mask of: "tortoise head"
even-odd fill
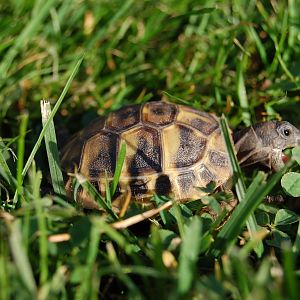
[[[286,121],[280,121],[282,122],[277,121],[274,125],[275,128],[272,130],[276,131],[276,136],[274,136],[274,139],[272,145],[274,149],[278,149],[283,150],[289,148],[295,147],[300,145],[300,130],[288,122]]]
[[[297,146],[300,146],[300,130],[288,122],[286,121],[266,121],[244,129],[234,134],[234,140],[238,158],[242,166],[250,165],[260,163],[276,171],[280,170],[284,165],[288,158],[283,152],[283,150]]]

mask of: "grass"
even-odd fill
[[[124,153],[120,156],[114,181],[104,200],[92,186],[75,173],[73,181],[89,190],[101,206],[109,211],[107,218],[96,212],[86,212],[65,198],[59,167],[57,150],[66,143],[65,131],[72,133],[82,128],[98,115],[103,115],[127,104],[159,99],[168,99],[220,115],[225,114],[230,127],[237,128],[262,120],[285,119],[300,127],[299,111],[300,31],[298,1],[203,1],[199,4],[192,0],[136,1],[45,1],[20,0],[0,3],[0,193],[1,199],[0,222],[0,299],[88,299],[154,299],[225,298],[296,299],[299,293],[299,198],[289,196],[279,183],[282,174],[269,175],[255,170],[244,175],[237,169],[239,179],[234,189],[242,200],[229,217],[221,211],[219,202],[228,198],[223,192],[214,193],[199,201],[175,205],[157,216],[127,228],[110,209],[110,199],[116,190]],[[281,204],[269,204],[262,201],[266,194],[283,195],[285,202]],[[40,101],[44,99],[50,99],[52,113],[47,105],[42,123]],[[217,217],[207,213],[198,214],[207,204]],[[155,197],[157,205],[169,205],[168,200]],[[299,174],[299,164],[295,163],[288,168]]]

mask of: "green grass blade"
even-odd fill
[[[222,115],[220,122],[222,132],[226,145],[229,156],[230,164],[233,172],[233,176],[235,183],[236,191],[239,202],[245,201],[246,191],[245,184],[243,180],[243,175],[236,157],[234,149],[232,144],[227,122],[226,118]],[[251,236],[254,236],[259,230],[256,220],[254,215],[249,215],[249,218],[246,223]],[[256,253],[260,256],[263,251],[263,245],[260,241],[255,248]],[[241,223],[236,223],[237,226],[240,226]]]
[[[48,118],[48,121],[45,123],[36,143],[26,163],[22,172],[22,178],[24,178],[41,144],[42,140],[44,137],[45,133],[50,125],[50,123],[53,119],[59,108],[66,94],[67,93],[74,78],[77,73],[80,66],[82,62],[84,57],[82,55],[78,60],[74,68],[73,69],[71,74],[61,94],[52,111]]]
[[[102,208],[109,213],[110,216],[115,220],[119,219],[118,218],[117,216],[101,196],[94,186],[84,177],[80,174],[78,173],[74,175],[76,176],[75,177],[78,182],[78,184],[82,186],[91,196],[99,205]],[[75,195],[76,193],[76,189],[74,189]]]
[[[20,127],[19,132],[18,146],[17,161],[17,186],[18,200],[21,205],[22,197],[22,172],[24,160],[25,150],[25,138],[26,130],[28,122],[28,113],[24,113],[21,117]]]
[[[237,93],[241,109],[242,109],[242,118],[246,126],[250,126],[251,124],[251,116],[249,110],[249,106],[246,89],[244,80],[243,71],[243,66],[244,60],[248,57],[243,55],[242,59],[239,60],[237,64]]]
[[[185,14],[182,14],[178,16],[172,17],[171,20],[173,20],[187,18],[194,15],[200,15],[209,14],[219,9],[216,7],[206,7],[196,10],[192,10],[189,12]]]
[[[42,285],[47,281],[48,275],[48,255],[47,234],[47,230],[46,219],[44,211],[42,204],[42,200],[40,196],[40,188],[42,177],[41,171],[36,171],[35,164],[32,164],[30,171],[30,183],[32,190],[32,195],[36,210],[36,214],[38,223],[39,231],[39,257],[40,261],[39,263],[40,277],[40,281]]]
[[[170,211],[174,217],[175,217],[179,232],[180,236],[183,237],[184,235],[184,222],[180,206],[179,206],[174,200],[173,205],[170,210]]]
[[[68,278],[67,267],[64,265],[57,267],[57,268],[51,279],[45,284],[43,285],[39,291],[39,300],[56,299],[66,299],[68,298],[64,295],[65,297],[61,296],[60,298],[59,296],[61,292],[62,294],[67,291],[65,289],[66,282]]]
[[[9,269],[9,262],[10,260],[8,252],[8,246],[7,241],[2,238],[0,240],[0,267],[1,265],[0,272],[0,299],[7,300],[5,299],[10,299],[9,295],[10,293],[10,288],[11,284],[10,280],[11,276],[8,275]]]
[[[259,204],[262,202],[265,197],[272,189],[280,179],[284,171],[285,170],[280,171],[280,172],[273,174],[271,178],[266,182],[264,180],[265,177],[263,172],[259,172],[247,190],[245,196],[244,201],[240,202],[233,212],[230,218],[218,234],[215,241],[214,247],[211,252],[215,256],[220,256],[225,250],[229,246],[235,241],[242,229],[242,226],[251,215]]]
[[[22,171],[22,182],[29,168],[32,163],[37,152],[40,147],[42,141],[44,137],[45,133],[50,125],[50,123],[53,119],[59,108],[66,94],[67,93],[74,78],[77,73],[80,66],[83,60],[84,56],[82,55],[78,60],[75,66],[72,71],[70,76],[64,88],[49,117],[47,121],[44,125],[38,138],[32,150]],[[15,193],[14,200],[14,202],[17,202],[17,193]]]
[[[0,190],[1,192],[1,188],[6,189],[7,195],[8,193],[8,189],[15,190],[17,190],[18,183],[16,177],[15,179],[13,175],[11,172],[9,167],[7,163],[7,161],[10,157],[7,146],[3,143],[2,139],[0,137]]]
[[[112,242],[108,242],[106,245],[108,261],[114,267],[114,271],[116,275],[124,284],[127,288],[129,293],[128,296],[129,299],[142,299],[141,291],[138,288],[138,287],[132,279],[124,272],[121,264]]]
[[[49,124],[48,128],[45,132],[44,138],[45,140],[46,148],[48,159],[49,166],[52,183],[55,193],[62,195],[66,195],[64,184],[63,177],[60,166],[60,161],[58,149],[54,123],[52,118]],[[41,105],[42,123],[44,127],[51,113],[51,109],[50,102],[47,100],[40,101]]]
[[[233,177],[235,184],[237,195],[240,202],[244,197],[246,188],[243,178],[243,175],[240,166],[236,157],[234,147],[232,143],[231,134],[230,135],[228,124],[226,119],[223,115],[220,120],[220,123],[222,132],[226,145],[227,150],[229,155],[230,165],[233,173]]]
[[[34,15],[30,20],[23,30],[16,39],[13,45],[5,56],[0,65],[0,87],[1,87],[3,80],[6,76],[11,64],[15,58],[19,54],[19,50],[27,43],[27,41],[31,39],[42,24],[43,20],[46,18],[49,13],[51,8],[56,4],[57,0],[49,0],[44,2],[36,1],[36,6],[38,6],[38,13],[34,14]],[[43,3],[43,5],[40,4]]]
[[[123,165],[125,160],[126,152],[126,144],[124,143],[122,143],[118,157],[118,158],[115,171],[113,180],[111,186],[111,194],[113,197],[116,191],[117,187],[120,177]]]
[[[249,275],[249,265],[248,265],[246,260],[234,254],[237,254],[235,253],[231,253],[230,257],[231,263],[233,270],[233,275],[234,273],[237,279],[235,284],[239,291],[241,295],[241,299],[248,299],[250,295],[250,290],[251,278]]]
[[[101,235],[98,230],[97,226],[92,226],[90,233],[90,238],[88,251],[85,266],[85,270],[84,268],[85,273],[83,277],[82,283],[81,283],[77,293],[76,298],[78,300],[93,299],[91,295],[92,291],[95,291],[95,288],[92,288],[92,285],[95,280],[93,277],[96,275],[96,277],[97,277],[96,260],[99,248],[99,243]],[[97,278],[97,282],[100,279],[98,278]]]
[[[106,203],[111,210],[112,204],[112,197],[109,184],[107,173],[106,169],[105,172],[105,189],[106,199],[105,197]]]
[[[21,228],[21,220],[17,220],[12,223],[9,226],[10,231],[9,240],[11,252],[16,266],[18,270],[20,277],[28,291],[32,295],[32,299],[36,298],[37,289],[32,269],[26,252],[22,243]]]
[[[121,232],[115,229],[102,218],[97,217],[93,217],[92,220],[93,225],[97,227],[100,233],[104,233],[109,236],[111,240],[112,240],[122,248],[127,255],[131,255],[141,250],[137,244],[138,240],[134,241],[135,240],[134,236],[130,235],[128,235],[126,230]]]
[[[163,250],[162,240],[159,232],[159,228],[156,226],[152,225],[151,228],[151,243],[153,247],[151,255],[153,262],[154,265],[156,269],[162,271],[160,272],[165,272],[165,267],[163,263],[162,256],[163,258]]]
[[[285,285],[290,298],[287,299],[297,300],[299,297],[299,282],[297,277],[295,273],[295,269],[297,268],[295,259],[295,255],[292,250],[289,244],[285,244],[284,246],[283,244],[283,259],[284,277]]]
[[[12,176],[12,174],[9,167],[7,163],[7,160],[9,160],[10,156],[8,149],[4,143],[3,142],[2,138],[0,136],[0,165],[5,172],[9,175]]]
[[[200,244],[202,233],[202,225],[200,217],[195,217],[191,219],[190,225],[188,225],[182,238],[182,242],[181,247],[179,260],[178,281],[178,294],[183,295],[187,293],[191,286],[194,278],[194,273],[198,256],[200,249]]]
[[[267,66],[268,62],[267,58],[267,54],[263,44],[260,39],[257,33],[253,27],[252,25],[251,25],[247,27],[247,30],[252,37],[255,43],[260,55],[260,57],[265,66]]]

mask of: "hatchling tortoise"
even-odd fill
[[[72,173],[75,169],[89,179],[101,194],[105,194],[105,171],[110,181],[114,174],[119,151],[122,143],[126,143],[126,156],[119,182],[119,195],[130,189],[132,198],[136,202],[147,204],[154,193],[161,195],[169,195],[180,202],[200,198],[205,193],[197,187],[204,187],[212,181],[218,186],[225,184],[232,174],[228,159],[227,150],[221,132],[218,118],[212,114],[196,110],[186,106],[160,101],[155,101],[139,105],[131,105],[110,113],[106,118],[99,118],[74,136],[62,151],[62,166],[65,171]],[[242,166],[260,163],[276,171],[282,167],[285,161],[284,149],[300,145],[300,132],[296,127],[285,121],[269,121],[246,128],[233,134],[233,138],[238,159]],[[91,199],[85,191],[81,191],[79,197],[81,204],[87,208],[97,208],[96,202]],[[69,194],[72,190],[71,178],[66,182],[66,188]],[[116,202],[116,210],[120,202]]]

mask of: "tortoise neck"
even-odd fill
[[[257,132],[256,127],[250,126],[234,133],[233,135],[233,139],[237,155],[238,160],[241,166],[243,167],[251,165],[259,164],[263,164],[269,168],[271,163],[270,159],[269,150],[271,149],[264,147],[262,139]]]

